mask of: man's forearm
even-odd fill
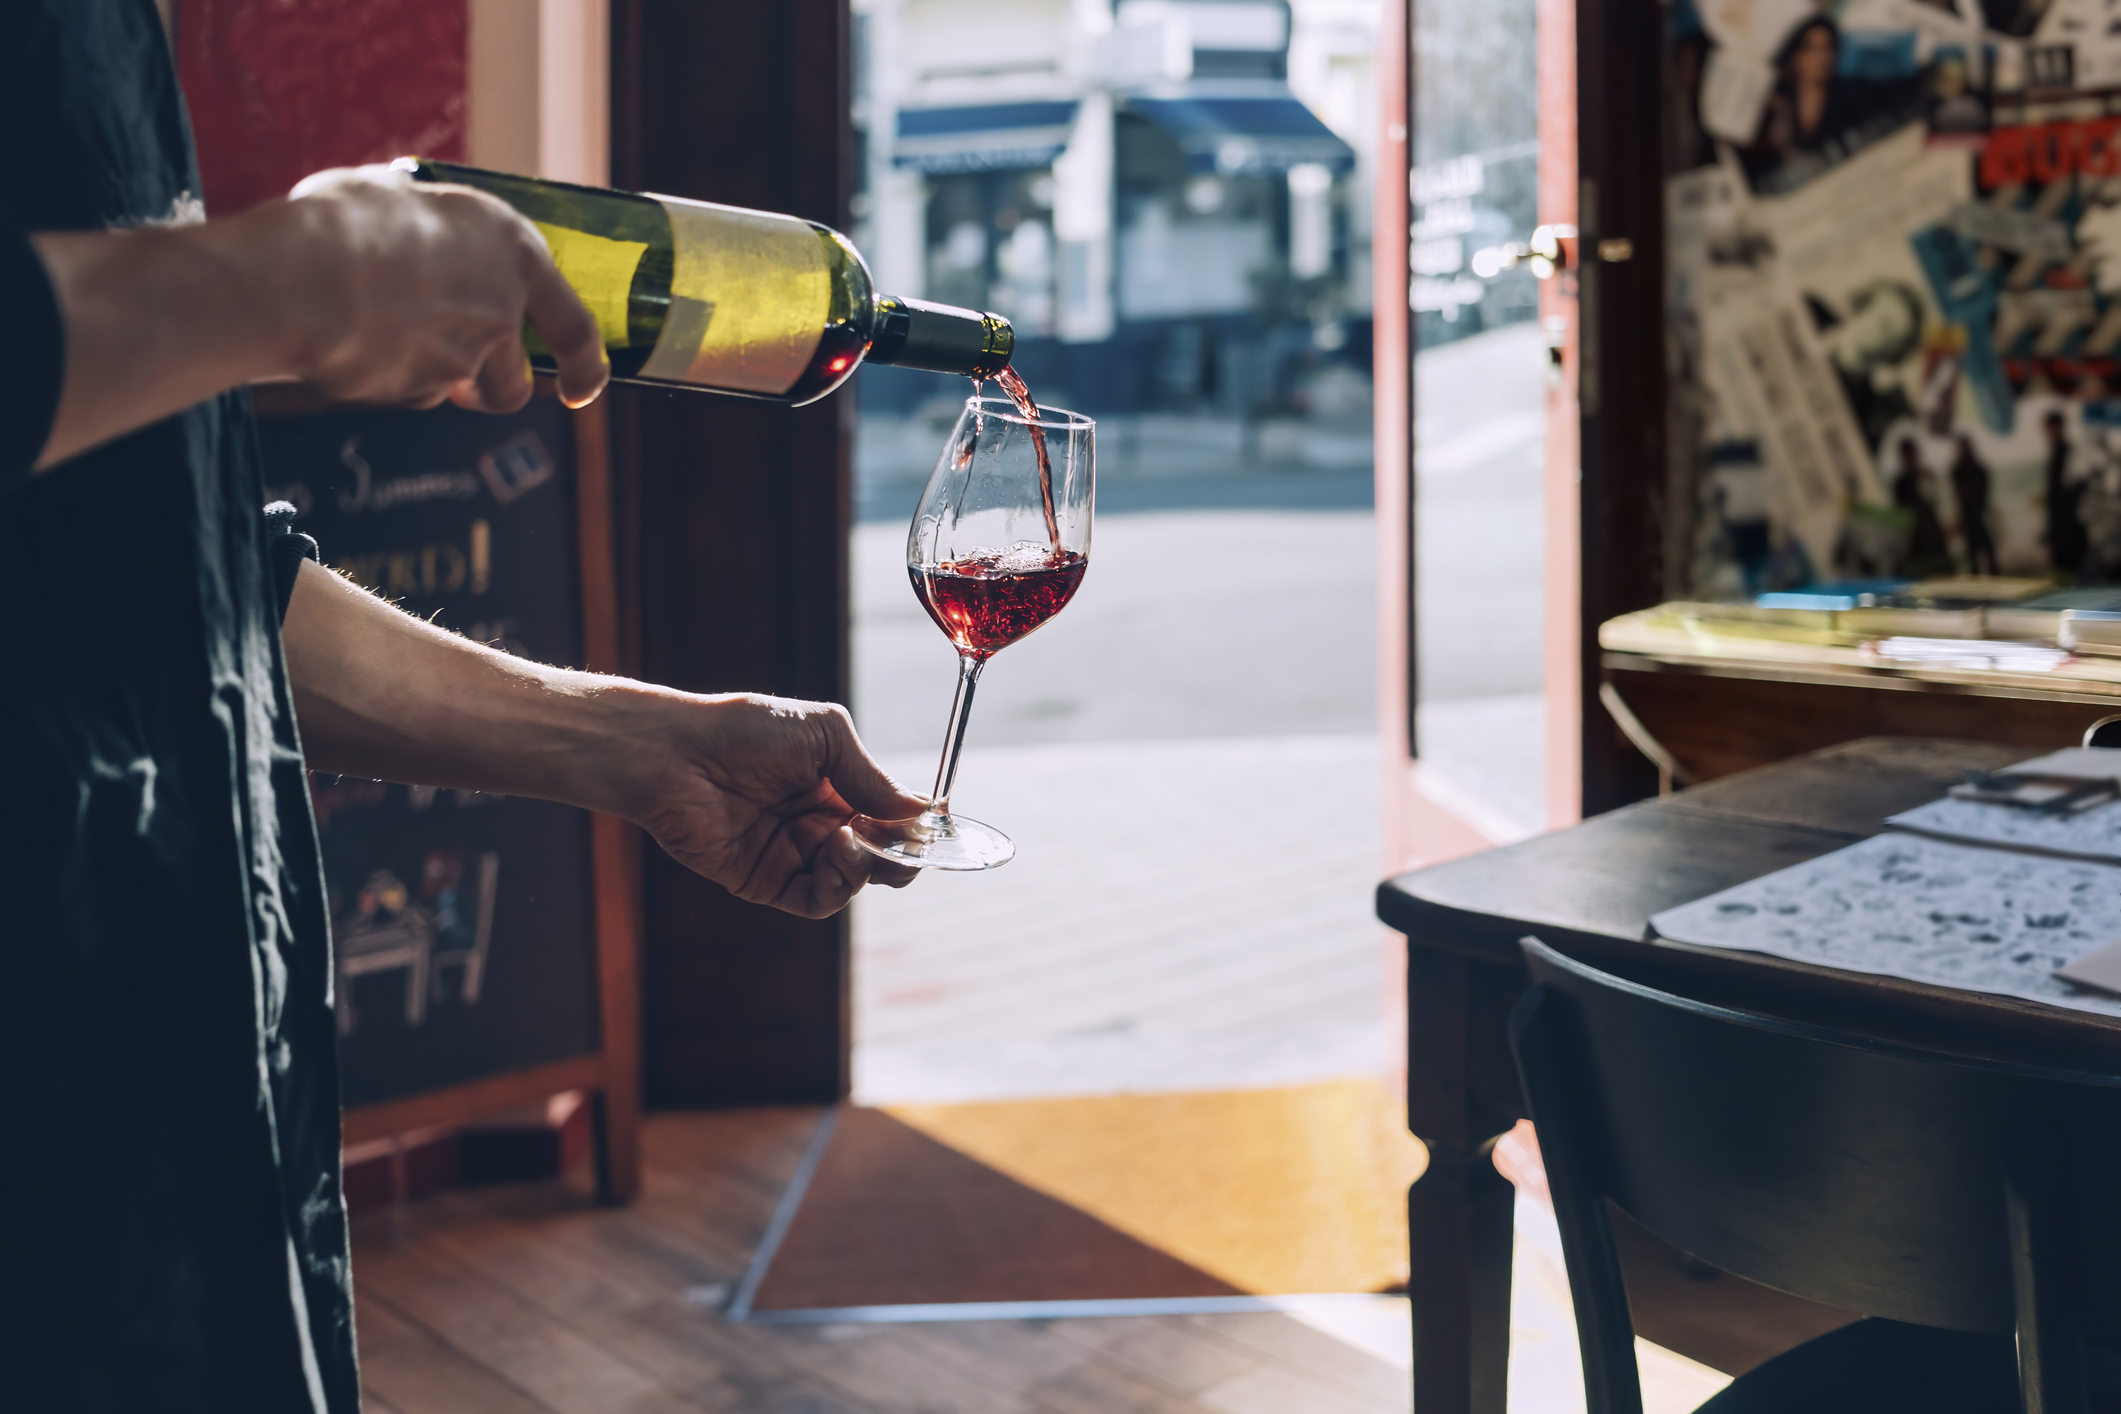
[[[903,886],[916,873],[865,854],[848,826],[856,812],[896,820],[917,815],[927,802],[897,786],[863,749],[845,710],[835,705],[747,695],[702,696],[528,663],[469,642],[412,618],[312,563],[303,563],[283,632],[305,755],[313,769],[554,800],[614,814],[640,823],[670,856],[740,897],[815,918],[833,913],[870,879]]]
[[[652,731],[635,731],[656,713],[657,700],[679,695],[633,682],[533,664],[477,644],[411,617],[315,564],[303,563],[283,631],[305,755],[313,770],[549,799],[639,818],[664,752]]]
[[[32,237],[57,295],[65,329],[66,365],[62,396],[39,471],[106,440],[158,421],[229,388],[288,370],[290,331],[280,321],[287,305],[273,286],[271,223],[285,218],[263,211],[205,225],[137,230],[42,234]]]

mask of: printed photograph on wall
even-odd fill
[[[336,956],[335,994],[345,1103],[371,1103],[590,1053],[600,1045],[588,817],[566,806],[466,791],[313,774],[310,789],[321,836]],[[364,411],[262,419],[261,434],[271,494],[296,505],[296,527],[318,539],[325,564],[424,619],[504,651],[551,663],[579,666],[582,653],[570,431],[562,408],[536,399],[520,413],[500,418],[445,407],[430,412]]]
[[[1691,554],[1671,571],[1675,596],[1728,599],[1827,581],[2007,574],[2081,585],[2121,582],[2121,44],[2101,0],[1677,0],[1667,8],[1668,360],[1673,382],[1673,453]]]

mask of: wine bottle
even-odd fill
[[[595,316],[618,381],[701,388],[798,405],[826,396],[865,361],[987,379],[1009,366],[1014,330],[1002,316],[876,293],[862,257],[840,232],[801,218],[690,200],[592,188],[407,157],[396,164],[420,180],[460,184],[498,196],[539,226],[563,275]],[[550,370],[553,360],[533,329],[525,333],[534,367]]]

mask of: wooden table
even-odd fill
[[[1934,1049],[2121,1072],[2121,1021],[2029,1002],[1842,972],[1750,954],[1644,940],[1647,919],[1663,910],[1834,850],[1879,832],[1884,817],[1940,796],[1968,767],[1993,768],[2026,757],[2023,746],[1940,739],[1872,738],[1834,747],[1610,813],[1569,829],[1390,879],[1377,890],[1377,915],[1408,938],[1409,1126],[1429,1147],[1430,1167],[1409,1194],[1417,1414],[1505,1414],[1514,1189],[1491,1166],[1492,1143],[1525,1114],[1505,1031],[1508,1011],[1528,983],[1516,943],[1527,933],[1605,970],[1711,1002],[1831,1025]]]

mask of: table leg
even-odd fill
[[[1408,1123],[1429,1151],[1428,1168],[1409,1193],[1410,1291],[1414,1329],[1414,1407],[1417,1414],[1506,1414],[1514,1188],[1492,1165],[1493,1144],[1522,1113],[1506,1033],[1507,1010],[1526,983],[1522,973],[1424,947],[1411,938],[1408,959]]]
[[[1412,1311],[1414,1324],[1414,1408],[1418,1414],[1506,1414],[1515,1188],[1492,1167],[1492,1139],[1469,1151],[1430,1145],[1429,1167],[1409,1193]]]

